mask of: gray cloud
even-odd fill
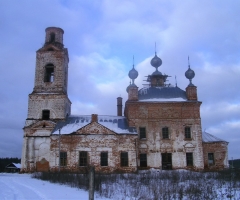
[[[190,55],[190,63],[196,74],[193,82],[198,88],[198,97],[203,103],[201,107],[202,126],[206,131],[230,142],[229,147],[229,157],[240,158],[239,151],[240,95],[238,88],[240,84],[240,53],[239,48],[240,44],[239,33],[240,16],[239,14],[240,2],[234,1],[186,1],[154,1],[148,2],[141,0],[137,2],[123,1],[66,1],[62,0],[44,1],[37,0],[32,2],[25,0],[20,2],[10,1],[0,1],[0,44],[0,70],[1,76],[0,83],[1,87],[0,94],[0,128],[2,138],[0,144],[0,157],[11,156],[20,156],[24,122],[27,115],[27,99],[34,86],[35,52],[44,44],[45,28],[49,26],[59,26],[65,30],[64,39],[65,46],[69,49],[70,62],[69,67],[69,96],[72,102],[72,114],[90,114],[94,113],[116,115],[116,99],[120,94],[125,101],[127,97],[126,88],[129,83],[128,72],[132,66],[132,56],[135,55],[135,62],[139,75],[136,84],[141,88],[146,76],[154,71],[149,62],[154,53],[154,43],[157,42],[157,51],[163,62],[160,71],[172,76],[168,81],[174,85],[176,74],[178,86],[183,89],[189,84],[184,74],[188,67],[187,58]]]

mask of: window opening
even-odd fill
[[[108,166],[108,152],[101,152],[101,166]]]
[[[43,110],[42,113],[42,119],[45,120],[49,120],[50,118],[50,110]]]
[[[208,165],[214,165],[214,154],[212,153],[208,153]]]
[[[191,131],[190,127],[185,127],[185,138],[190,139],[191,137]]]
[[[162,153],[162,168],[163,170],[167,170],[172,169],[172,154],[170,153]]]
[[[44,82],[53,82],[54,80],[54,68],[53,64],[50,64],[45,67],[45,71]]]
[[[67,164],[67,152],[60,152],[60,166],[66,166]]]
[[[140,154],[140,167],[147,167],[147,154]]]
[[[55,33],[51,33],[50,36],[50,42],[55,42]]]
[[[87,156],[87,152],[85,151],[81,151],[79,154],[79,166],[87,166],[87,159],[88,161]]]
[[[187,166],[193,166],[193,153],[186,153],[186,158]]]
[[[123,167],[128,166],[128,152],[121,152],[121,166]]]
[[[169,138],[169,134],[168,127],[164,127],[163,129],[162,127],[162,135],[163,139],[168,139]]]
[[[146,128],[144,127],[140,127],[139,129],[140,135],[140,139],[146,138]]]

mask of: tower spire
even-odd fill
[[[156,49],[156,41],[155,44],[155,56],[157,54]]]

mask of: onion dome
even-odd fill
[[[187,71],[185,72],[185,76],[188,80],[189,78],[190,84],[189,82],[189,86],[193,86],[192,81],[192,80],[195,76],[195,72],[190,68],[190,64],[188,63],[189,64],[188,67],[189,67]],[[188,57],[188,61],[189,63],[189,59]]]
[[[185,73],[185,75],[187,79],[193,79],[195,77],[195,73],[190,67],[190,65],[188,69]]]
[[[155,56],[154,56],[151,61],[151,65],[156,68],[157,68],[162,65],[162,61],[156,54],[155,52]]]
[[[135,69],[133,64],[133,68],[129,71],[128,75],[130,79],[136,79],[138,76],[138,71],[136,70]]]

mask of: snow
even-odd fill
[[[49,182],[31,178],[31,174],[20,174],[0,173],[0,199],[3,200],[56,200],[54,199],[61,200],[66,200],[64,199],[71,200],[88,200],[88,191],[83,190],[75,188],[72,188],[68,186],[58,184],[54,184]],[[106,200],[106,198],[99,198],[95,193],[95,200]]]
[[[11,163],[14,165],[18,168],[20,169],[21,168],[21,164],[19,163]]]
[[[127,125],[127,121],[125,117],[121,116],[114,116],[102,115],[98,115],[98,123],[114,132],[118,134],[137,134],[136,130],[132,131],[129,130]],[[59,134],[59,128],[61,128],[61,134],[70,134],[74,132],[91,123],[91,116],[85,115],[78,115],[80,116],[75,115],[71,115],[66,123],[58,126],[55,129],[52,134]]]
[[[165,102],[180,102],[185,101],[187,100],[182,98],[178,97],[180,98],[154,98],[148,99],[138,100],[141,102],[160,102],[158,101]]]

